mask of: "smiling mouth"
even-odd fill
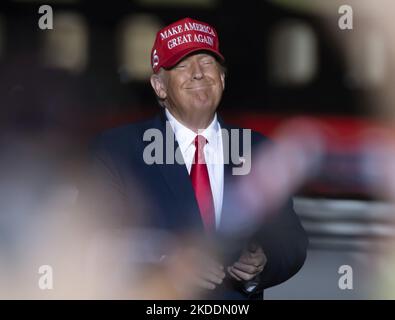
[[[205,86],[190,87],[185,88],[185,89],[190,90],[198,90],[205,89],[211,87],[211,85],[203,85]]]

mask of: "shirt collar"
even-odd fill
[[[165,112],[167,117],[174,132],[179,145],[182,152],[183,152],[193,143],[195,138],[197,135],[195,132],[182,124],[171,114],[166,107]],[[209,143],[213,144],[217,142],[217,139],[220,128],[220,125],[217,119],[217,115],[215,113],[214,118],[208,127],[202,131],[199,131],[199,134],[205,137]]]

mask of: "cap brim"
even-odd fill
[[[187,48],[181,51],[174,55],[168,60],[162,64],[162,68],[169,69],[173,67],[184,58],[188,55],[195,52],[199,51],[206,52],[213,54],[221,63],[225,61],[224,57],[217,51],[213,49],[209,48],[195,47],[191,47],[193,48]]]

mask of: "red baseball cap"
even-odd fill
[[[186,17],[171,24],[158,31],[151,54],[151,63],[154,73],[157,73],[161,67],[166,68],[170,68],[174,66],[187,55],[193,52],[203,50],[213,53],[222,63],[225,60],[219,50],[219,42],[217,32],[213,27],[206,23]]]

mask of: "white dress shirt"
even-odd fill
[[[221,216],[223,197],[224,173],[223,148],[221,128],[215,113],[214,119],[207,128],[201,131],[199,130],[198,134],[203,136],[206,138],[207,142],[204,148],[205,161],[206,161],[213,198],[215,213],[216,228],[218,228],[221,220]],[[193,131],[182,124],[172,115],[168,109],[165,110],[166,115],[173,130],[185,163],[188,173],[190,173],[195,153],[195,149],[194,141],[197,134]]]

